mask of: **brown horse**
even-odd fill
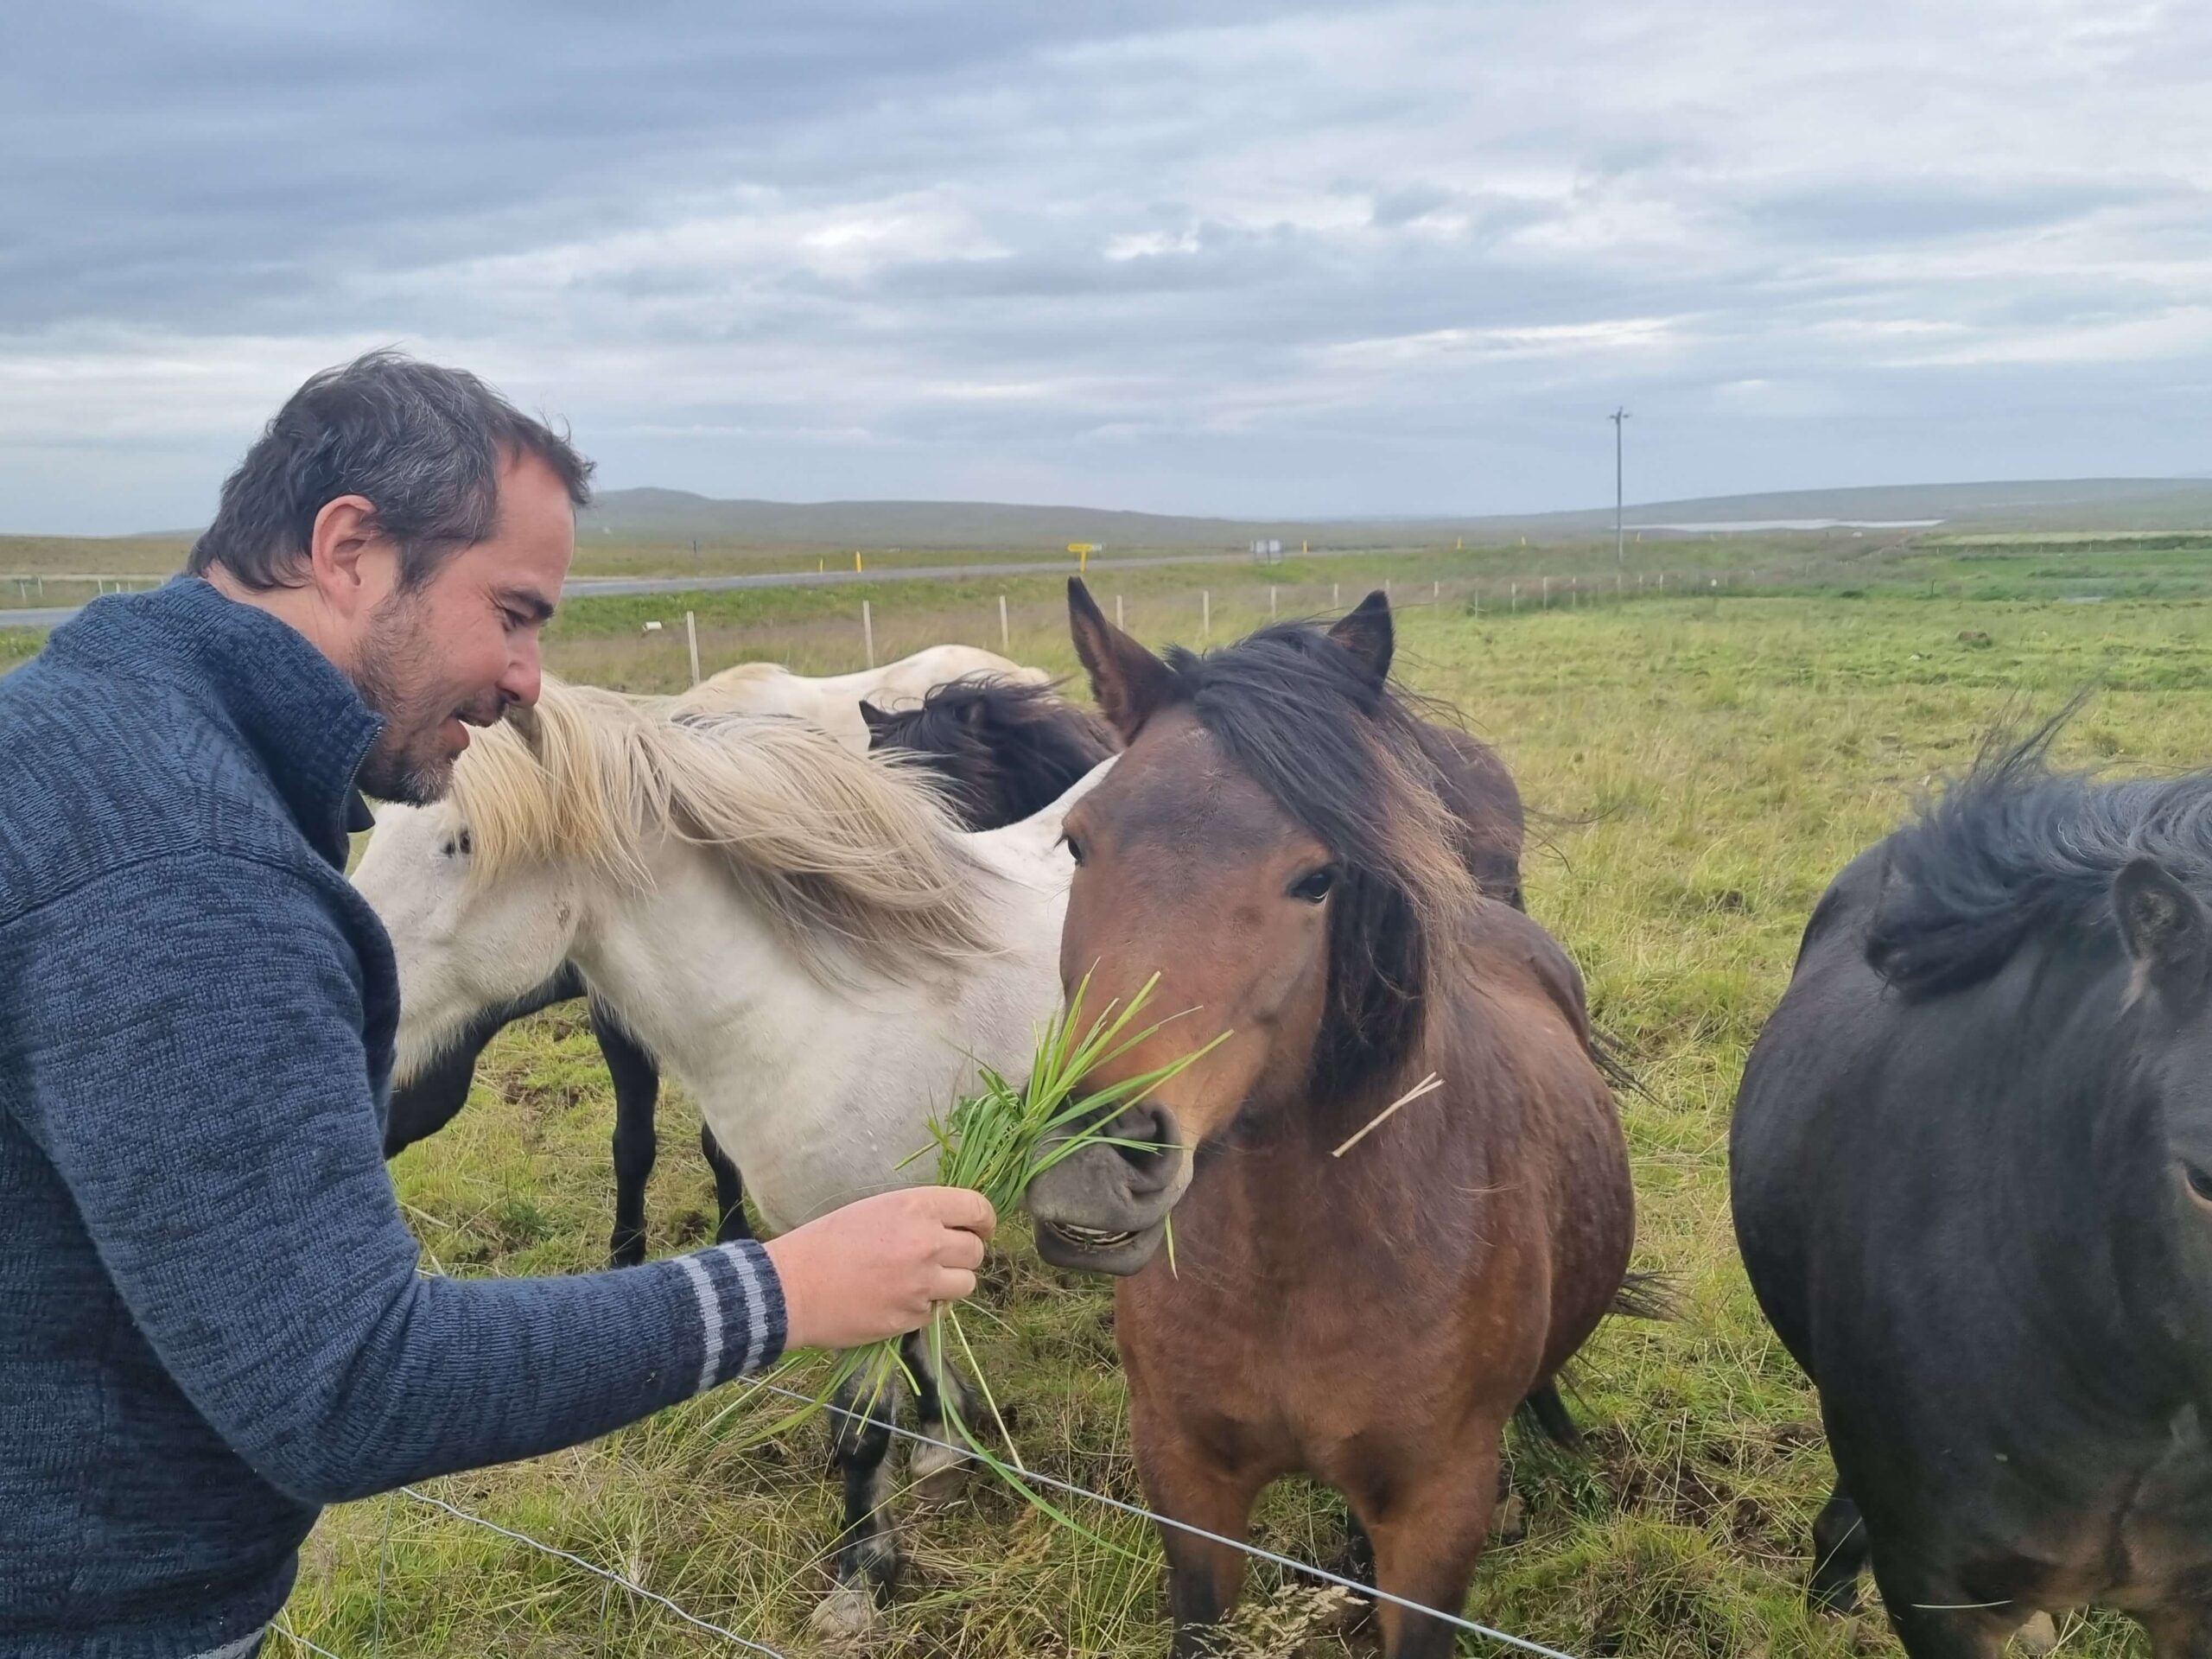
[[[1622,1287],[1634,1224],[1625,1147],[1611,1098],[1592,1059],[1580,976],[1554,942],[1516,909],[1479,895],[1419,723],[1387,681],[1394,632],[1380,594],[1333,626],[1274,626],[1205,658],[1178,651],[1164,662],[1107,622],[1080,583],[1070,585],[1075,640],[1102,708],[1128,752],[1066,822],[1076,863],[1060,960],[1068,986],[1091,974],[1094,1006],[1161,975],[1155,1008],[1192,1009],[1091,1082],[1144,1071],[1222,1030],[1233,1033],[1201,1061],[1112,1123],[1116,1136],[1166,1151],[1096,1144],[1059,1162],[1029,1190],[1041,1253],[1060,1266],[1120,1274],[1116,1313],[1139,1471],[1151,1503],[1172,1518],[1240,1538],[1258,1492],[1277,1477],[1306,1471],[1344,1493],[1385,1592],[1456,1613],[1491,1522],[1503,1422],[1580,1347]],[[1165,1528],[1178,1655],[1197,1653],[1241,1588],[1242,1554]],[[1379,1611],[1389,1659],[1449,1653],[1448,1625],[1384,1603]],[[1172,1258],[1156,1259],[1170,1209],[1175,1221]],[[1385,1112],[1433,1073],[1442,1086]]]

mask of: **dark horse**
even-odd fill
[[[1191,1070],[1111,1122],[1116,1137],[1166,1150],[1098,1144],[1065,1159],[1029,1189],[1041,1253],[1058,1265],[1117,1274],[1116,1338],[1128,1375],[1137,1469],[1150,1502],[1167,1516],[1239,1539],[1258,1492],[1276,1478],[1304,1470],[1344,1492],[1371,1554],[1377,1587],[1427,1607],[1458,1611],[1492,1516],[1503,1425],[1581,1346],[1623,1287],[1634,1217],[1624,1143],[1611,1098],[1591,1057],[1580,979],[1562,950],[1523,913],[1479,895],[1465,861],[1465,836],[1415,718],[1388,683],[1393,623],[1380,594],[1332,626],[1275,626],[1213,655],[1157,658],[1108,623],[1078,582],[1070,588],[1076,645],[1127,754],[1066,820],[1075,873],[1061,952],[1066,984],[1092,975],[1095,1006],[1161,975],[1154,1011],[1190,1010],[1090,1082],[1135,1075],[1224,1029],[1233,1034]],[[1241,1588],[1243,1554],[1165,1528],[1178,1655],[1198,1653]],[[1449,1653],[1447,1624],[1385,1603],[1379,1612],[1389,1659]],[[1442,1086],[1385,1113],[1433,1073]],[[1173,1257],[1156,1258],[1171,1208]]]
[[[886,713],[863,702],[872,749],[909,753],[944,780],[956,810],[970,829],[988,830],[1020,821],[1048,804],[1112,752],[1111,735],[1095,717],[1036,686],[985,677],[933,688],[918,710]],[[645,1194],[657,1154],[658,1063],[595,1001],[589,1005],[590,1025],[612,1077],[616,1108],[613,1141],[617,1198],[609,1256],[613,1266],[633,1265],[645,1259]],[[568,965],[526,996],[484,1014],[434,1064],[393,1090],[384,1147],[387,1158],[443,1128],[465,1105],[479,1058],[497,1033],[520,1018],[587,993],[574,966]],[[749,1236],[740,1172],[702,1126],[700,1142],[715,1180],[719,1241]]]
[[[1752,1050],[1731,1138],[1735,1227],[1755,1290],[1779,1337],[1818,1388],[1839,1482],[1815,1527],[1814,1602],[1846,1611],[1870,1561],[1891,1624],[1913,1659],[1993,1656],[2036,1611],[2103,1605],[2136,1616],[2161,1659],[2212,1655],[2212,774],[2102,786],[2044,770],[2049,728],[2024,747],[1986,760],[1938,805],[1847,867],[1813,912],[1788,992]]]
[[[1059,698],[1054,685],[1020,683],[988,675],[974,675],[931,687],[918,705],[887,710],[862,700],[859,710],[869,731],[871,749],[912,752],[922,756],[944,781],[955,810],[971,829],[993,829],[1023,821],[1052,804],[1074,783],[1115,752],[1117,743],[1103,721]]]

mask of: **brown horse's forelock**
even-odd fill
[[[1421,1042],[1430,995],[1458,919],[1477,892],[1456,849],[1455,823],[1436,791],[1436,771],[1423,748],[1404,693],[1376,683],[1350,651],[1313,625],[1281,625],[1204,657],[1177,648],[1167,656],[1176,697],[1281,810],[1330,850],[1342,870],[1332,902],[1329,1006],[1315,1048],[1313,1088],[1323,1098],[1338,1096],[1402,1066]]]

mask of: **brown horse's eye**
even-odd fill
[[[1318,905],[1326,899],[1335,884],[1338,873],[1335,866],[1325,866],[1301,878],[1289,888],[1291,897],[1309,904]]]
[[[1064,833],[1062,842],[1074,864],[1080,868],[1084,861],[1084,851],[1079,840],[1074,836]]]

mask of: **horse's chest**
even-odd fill
[[[1409,1374],[1428,1370],[1417,1363],[1421,1332],[1397,1306],[1397,1287],[1377,1285],[1363,1293],[1332,1276],[1276,1276],[1241,1262],[1236,1270],[1202,1256],[1168,1275],[1158,1262],[1117,1295],[1117,1335],[1138,1417],[1176,1423],[1179,1434],[1210,1443],[1221,1463],[1326,1473],[1340,1460],[1341,1447],[1404,1415]]]
[[[2212,1590],[2212,1456],[2190,1412],[2178,1421],[2171,1443],[2139,1460],[2114,1447],[2107,1462],[2077,1449],[2064,1472],[2044,1469],[2009,1494],[1999,1491],[1983,1519],[1985,1542],[1965,1581],[1986,1584],[1993,1593],[2056,1610],[2092,1604],[2140,1611],[2202,1599]]]

